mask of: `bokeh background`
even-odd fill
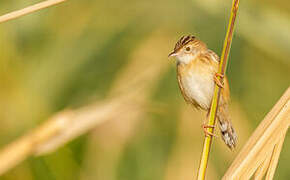
[[[77,108],[95,102],[101,102],[111,97],[133,92],[142,100],[142,105],[120,113],[114,118],[109,119],[89,132],[72,141],[49,155],[29,158],[2,176],[0,180],[71,180],[75,179],[88,180],[96,179],[103,180],[153,180],[158,179],[171,180],[192,179],[196,174],[202,147],[203,133],[201,126],[206,114],[194,110],[184,102],[177,85],[174,60],[166,58],[181,35],[192,34],[207,43],[210,48],[220,54],[226,30],[231,4],[231,0],[149,0],[145,1],[127,0],[69,0],[65,3],[0,25],[0,124],[0,148],[12,142],[40,124],[57,112],[67,108]],[[239,144],[236,151],[230,152],[219,138],[214,139],[208,170],[208,179],[220,179],[227,169],[233,159],[262,119],[288,87],[290,83],[290,5],[288,0],[273,1],[269,0],[255,0],[253,1],[241,1],[231,52],[228,73],[232,97],[231,110],[232,120],[239,136]],[[288,132],[274,179],[289,180],[290,144]],[[0,13],[3,14],[39,2],[35,0],[0,0]]]

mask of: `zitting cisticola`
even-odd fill
[[[197,39],[193,36],[189,35],[190,36],[183,36],[176,44],[173,52],[169,54],[169,57],[175,56],[177,60],[177,76],[179,87],[184,98],[186,102],[190,104],[199,109],[205,110],[209,112],[214,91],[214,87],[215,83],[222,88],[221,90],[221,94],[217,113],[217,117],[223,140],[230,149],[233,149],[236,145],[237,140],[237,136],[231,123],[228,112],[228,105],[230,98],[230,94],[228,82],[226,77],[222,77],[221,75],[217,73],[220,59],[213,51],[207,48],[206,44],[201,41]],[[213,135],[210,133],[205,129],[209,126],[203,125],[204,130],[207,135]],[[221,76],[224,81],[223,83],[218,80],[217,76]]]

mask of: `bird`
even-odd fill
[[[174,50],[167,57],[175,57],[177,61],[176,66],[178,86],[184,99],[186,102],[199,110],[203,110],[207,111],[207,117],[209,113],[214,92],[215,83],[221,88],[221,91],[217,114],[218,123],[222,138],[226,145],[232,150],[236,147],[237,141],[237,135],[232,125],[228,108],[229,108],[230,96],[229,84],[226,76],[218,73],[218,69],[220,61],[219,56],[213,51],[207,48],[207,45],[202,41],[192,35],[185,36],[182,36],[175,45]],[[204,123],[202,124],[203,130],[206,136],[216,136],[216,135],[208,131],[208,128],[214,128],[214,126],[209,126]]]

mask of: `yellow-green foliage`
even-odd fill
[[[136,116],[134,109],[125,115],[121,112],[122,118],[114,118],[99,126],[90,133],[80,137],[50,155],[38,157],[31,157],[4,175],[0,179],[11,180],[53,179],[62,180],[66,179],[137,180],[160,179],[171,180],[192,179],[193,171],[197,169],[203,137],[201,125],[206,115],[193,110],[185,104],[178,89],[174,69],[174,62],[168,60],[167,56],[177,39],[184,34],[193,34],[206,42],[210,48],[221,53],[231,1],[207,0],[178,1],[168,0],[127,1],[121,0],[69,0],[65,3],[0,25],[0,147],[3,147],[35,127],[55,113],[66,108],[73,108],[121,94],[127,91],[123,84],[135,82],[137,88],[147,83],[146,91],[140,91],[140,97],[143,104]],[[290,69],[289,9],[288,0],[259,2],[241,1],[230,57],[227,74],[229,78],[232,99],[231,116],[239,137],[239,143],[236,152],[230,152],[220,139],[215,139],[208,170],[207,179],[220,179],[235,156],[255,128],[289,85]],[[290,152],[284,150],[290,146],[287,135],[275,176],[278,180],[286,180],[289,176]],[[0,13],[4,14],[13,10],[22,8],[37,2],[21,0],[13,1],[1,0],[0,5]],[[134,82],[134,77],[145,72],[151,77],[147,80]]]

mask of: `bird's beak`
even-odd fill
[[[167,56],[169,57],[173,57],[177,55],[178,54],[174,51],[172,52]]]

